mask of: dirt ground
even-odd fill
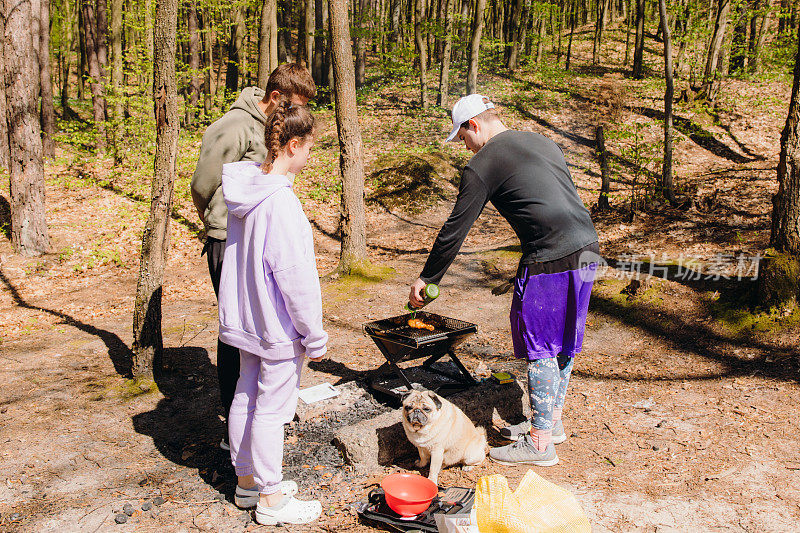
[[[127,191],[147,190],[119,175],[97,180],[111,164],[104,160],[78,162],[68,148],[60,148],[59,159],[48,167],[48,216],[54,253],[38,258],[17,257],[4,237],[0,247],[0,531],[248,531],[261,529],[232,504],[233,471],[218,443],[222,436],[215,368],[217,312],[186,184],[192,168],[190,149],[177,187],[171,251],[164,289],[164,369],[151,380],[126,380],[141,230],[148,206]],[[577,359],[564,414],[568,440],[557,448],[561,463],[535,472],[575,493],[596,531],[800,531],[800,447],[798,443],[798,327],[792,317],[752,318],[740,302],[751,286],[747,281],[650,278],[637,290],[618,268],[606,268],[595,285],[583,353]],[[680,209],[654,204],[630,223],[621,211],[595,215],[603,255],[609,259],[654,257],[671,264],[691,256],[706,268],[718,253],[755,255],[767,245],[781,115],[771,112],[743,114],[732,104],[717,123],[703,125],[709,136],[683,136],[676,155],[678,177],[689,186],[697,207]],[[367,216],[371,261],[394,270],[384,281],[323,278],[325,324],[331,338],[327,360],[306,367],[301,385],[358,380],[383,361],[377,349],[361,331],[363,322],[400,314],[409,286],[421,269],[429,246],[448,213],[455,190],[451,184],[434,205],[415,212],[372,203]],[[488,205],[446,278],[431,311],[476,323],[479,331],[459,352],[470,370],[482,364],[524,375],[524,367],[512,358],[508,324],[509,294],[494,297],[490,291],[515,271],[514,235],[500,215]],[[337,413],[312,423],[295,423],[287,431],[285,475],[301,482],[301,496],[322,499],[326,512],[316,525],[287,531],[370,531],[348,509],[391,469],[368,476],[355,475],[329,441],[331,429],[354,421],[351,413]],[[557,106],[530,100],[523,107],[508,80],[488,79],[486,93],[495,94],[511,127],[544,133],[562,145],[586,205],[596,203],[598,179],[591,141],[593,109],[586,99],[598,77],[579,78],[570,88],[541,88],[535,76],[515,81],[535,96],[553,98]],[[336,197],[319,193],[333,157],[315,156],[306,179],[298,178],[297,190],[314,225],[320,273],[330,273],[338,260]],[[408,90],[375,95],[371,102],[392,102],[392,106],[373,105],[363,127],[401,122],[414,111]],[[450,468],[440,475],[441,485],[472,486],[485,474],[504,473],[513,488],[527,470],[486,463],[469,473]],[[737,102],[759,92],[780,101],[789,95],[785,83],[741,84],[732,80],[721,98]],[[379,147],[396,133],[384,128],[364,139],[370,165],[392,146]],[[434,146],[447,129],[443,113],[426,121],[418,143]],[[317,148],[322,155],[335,151],[335,127],[328,112]],[[632,119],[645,119],[656,98],[644,96],[633,103]],[[386,408],[366,397],[356,412],[363,416]],[[127,503],[135,509],[125,525],[114,521]],[[452,146],[442,150],[463,162],[465,155]],[[625,183],[615,185],[619,204]]]

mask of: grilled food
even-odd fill
[[[420,329],[424,329],[432,331],[436,328],[433,325],[425,323],[420,319],[416,318],[412,318],[408,320],[408,324],[411,328]]]

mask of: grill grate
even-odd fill
[[[435,326],[433,331],[409,327],[408,320],[414,315],[410,314],[401,315],[364,324],[365,331],[371,336],[389,337],[405,344],[410,344],[417,347],[437,341],[464,335],[464,334],[476,332],[477,328],[475,324],[423,311],[416,312],[416,317],[426,323]]]

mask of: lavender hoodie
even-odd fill
[[[312,230],[286,175],[263,174],[257,163],[250,161],[223,164],[222,179],[223,194],[228,208],[227,238],[219,291],[220,340],[269,360],[288,360],[305,354],[312,359],[325,355],[328,336],[323,329],[321,293],[313,246]]]

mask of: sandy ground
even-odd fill
[[[54,253],[34,259],[14,255],[7,239],[0,239],[0,526],[3,531],[238,531],[258,529],[231,501],[235,480],[225,453],[217,447],[222,434],[216,378],[216,307],[185,186],[177,190],[171,252],[164,287],[164,370],[152,380],[125,380],[141,231],[148,206],[124,190],[146,190],[118,175],[105,184],[86,177],[110,168],[108,161],[77,163],[62,149],[59,161],[48,167],[48,213]],[[596,282],[583,353],[578,357],[564,414],[569,439],[558,447],[559,465],[536,472],[575,493],[596,531],[800,531],[800,455],[798,441],[797,328],[741,328],[719,320],[718,306],[745,293],[746,282],[653,279],[632,295],[617,269],[608,269]],[[754,255],[767,246],[781,116],[775,112],[736,113],[760,92],[783,102],[789,90],[781,83],[744,84],[731,79],[722,97],[729,104],[720,124],[702,123],[710,136],[682,136],[676,153],[678,175],[699,207],[687,211],[656,204],[629,222],[621,210],[594,216],[605,257],[697,258],[707,264],[719,253]],[[425,259],[424,253],[450,210],[451,186],[440,203],[415,214],[372,206],[367,216],[371,261],[395,271],[381,282],[347,279],[323,279],[326,327],[331,335],[329,359],[304,370],[302,386],[360,380],[383,359],[360,327],[365,322],[398,314]],[[524,376],[524,368],[512,358],[507,319],[511,295],[491,296],[490,289],[515,272],[514,236],[497,212],[488,206],[442,285],[442,294],[430,310],[477,323],[479,331],[459,352],[469,368],[507,369]],[[510,126],[548,134],[563,147],[583,200],[591,207],[597,196],[598,178],[592,145],[593,111],[588,98],[599,78],[582,77],[559,89],[542,89],[539,77],[513,81],[487,77],[486,91],[496,95]],[[326,512],[317,524],[288,531],[370,531],[348,509],[389,471],[355,476],[326,439],[331,428],[354,421],[340,413],[288,429],[285,474],[301,481],[301,496],[322,499]],[[313,155],[309,180],[298,180],[298,191],[314,224],[319,269],[324,275],[336,266],[339,244],[335,239],[337,198],[316,194],[327,159]],[[374,126],[366,143],[370,165],[393,134],[375,124],[401,125],[413,115],[413,83],[373,98],[393,105],[371,107],[364,127]],[[526,470],[487,463],[468,473],[452,468],[439,476],[442,485],[473,486],[481,475],[506,474],[513,489]],[[425,117],[418,143],[433,143],[447,121],[443,114]],[[628,120],[648,120],[657,97],[634,97]],[[318,151],[331,155],[335,129],[327,113]],[[126,503],[135,509],[126,525],[113,522]],[[626,183],[615,184],[614,204],[624,204]],[[367,402],[361,412],[381,409]]]

